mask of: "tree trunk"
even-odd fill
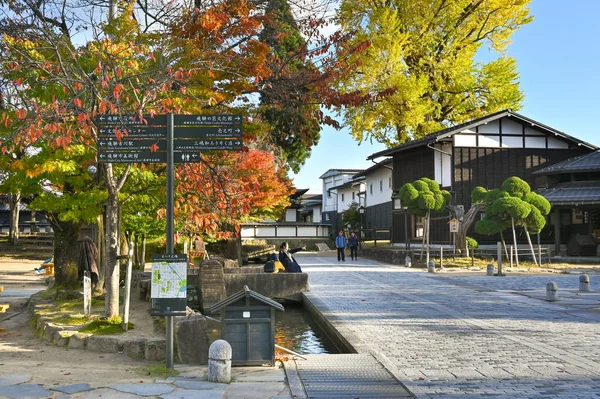
[[[142,269],[140,270],[144,271],[145,270],[145,266],[146,240],[146,234],[143,234],[142,237],[142,242],[141,261]]]
[[[58,221],[58,218],[52,218],[57,221],[53,224],[54,230],[54,269],[56,286],[66,286],[75,285],[78,280],[78,241],[81,224],[77,223]]]
[[[516,264],[518,268],[519,266],[518,251],[518,247],[516,237],[515,227],[514,222],[514,218],[511,217],[511,221],[513,238],[514,243],[515,247],[515,254]]]
[[[105,299],[105,313],[106,317],[111,317],[119,314],[119,282],[120,270],[117,258],[119,251],[119,227],[118,223],[119,219],[118,215],[119,209],[117,194],[113,192],[109,189],[106,211],[106,222],[105,226],[106,232],[106,264],[105,287],[106,292]]]
[[[501,230],[500,234],[501,240],[504,250],[506,258],[510,261],[510,258],[507,249],[504,237],[503,238],[503,233]]]
[[[535,265],[538,266],[538,263],[536,258],[535,251],[532,244],[531,240],[530,235],[527,229],[527,225],[528,224],[524,223],[524,228],[525,232],[528,242],[532,255],[533,259]]]
[[[468,230],[474,221],[478,213],[484,208],[485,204],[481,203],[475,203],[477,204],[472,204],[468,211],[464,215],[462,220],[459,226],[459,230],[456,234],[456,245],[458,250],[462,253],[462,251],[466,251],[467,256],[469,256],[467,243],[466,240]]]
[[[99,274],[99,279],[95,289],[96,292],[104,292],[104,285],[106,270],[105,229],[104,214],[102,214],[97,217],[97,233],[95,239],[95,243],[98,250],[98,257],[97,262]]]
[[[10,195],[10,216],[9,239],[9,243],[13,245],[17,245],[19,240],[19,222],[21,197],[21,193],[19,191],[18,193]]]
[[[426,232],[426,224],[423,220],[422,224],[423,228],[423,233],[421,249],[420,256],[419,260],[422,261],[425,248]]]
[[[426,262],[427,266],[429,264],[430,256],[430,234],[429,236],[430,230],[430,221],[431,215],[430,210],[427,215],[427,228],[426,235],[427,239],[426,258]]]

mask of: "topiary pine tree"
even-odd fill
[[[427,239],[426,248],[426,261],[428,264],[430,251],[429,244],[429,231],[431,211],[441,211],[449,202],[451,197],[449,192],[441,189],[438,183],[428,178],[423,177],[411,183],[406,183],[400,188],[399,195],[400,199],[410,215],[424,217],[427,222],[423,240]],[[421,260],[425,245],[423,243],[421,251]]]

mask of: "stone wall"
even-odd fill
[[[270,298],[284,298],[309,290],[308,278],[308,274],[304,273],[264,273],[227,273],[223,275],[226,289],[226,296],[229,296],[243,289],[245,284],[248,288],[260,294]]]
[[[407,255],[411,257],[413,264],[415,263],[415,255],[417,252],[413,250],[396,249],[370,248],[364,248],[360,251],[359,256],[391,264],[405,265],[405,259]]]

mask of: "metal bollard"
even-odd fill
[[[428,272],[431,273],[435,273],[435,262],[432,260],[430,260],[428,264]]]
[[[558,285],[554,282],[551,281],[547,283],[546,288],[547,292],[546,293],[546,300],[549,301],[558,301]]]
[[[579,291],[588,292],[590,291],[590,280],[589,276],[585,274],[581,274],[579,277]]]
[[[494,265],[491,263],[490,262],[487,266],[487,276],[493,276],[494,274]]]
[[[406,267],[410,267],[412,266],[412,262],[410,256],[407,255],[405,258],[405,265]]]
[[[209,349],[208,372],[208,382],[227,383],[231,383],[231,366],[232,350],[230,345],[227,341],[219,339],[215,341],[210,345]]]

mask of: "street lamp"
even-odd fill
[[[405,249],[410,251],[410,242],[408,236],[408,215],[407,208],[402,206],[398,191],[393,191],[391,198],[392,202],[392,211],[404,211],[405,231]]]

